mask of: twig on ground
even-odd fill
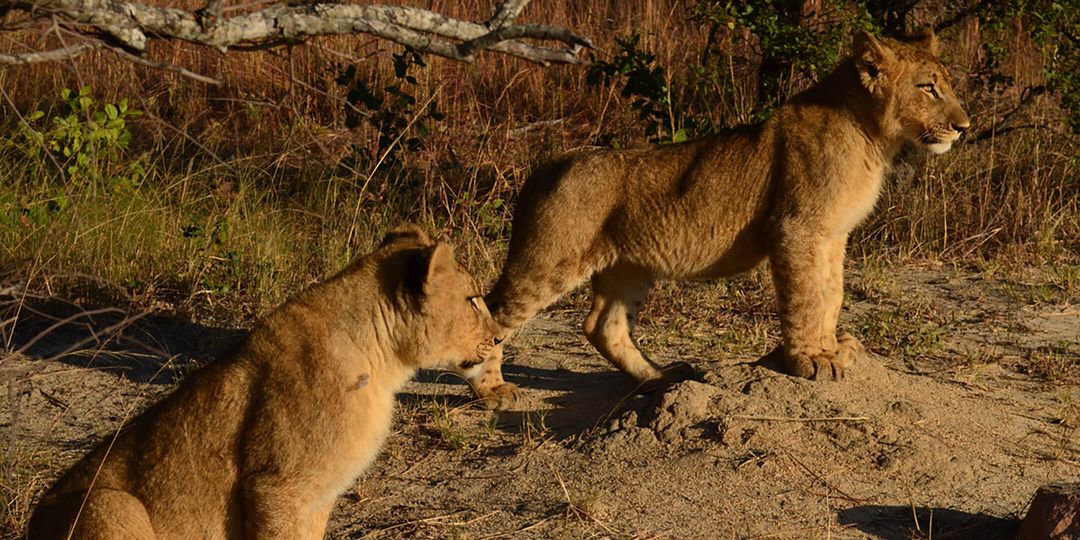
[[[755,421],[786,422],[859,422],[871,420],[871,417],[859,416],[818,417],[789,417],[767,416],[737,415],[733,415],[732,418]]]
[[[457,516],[467,512],[465,509],[458,511],[443,515],[417,519],[404,522],[384,528],[375,530],[361,537],[361,540],[365,540],[371,538],[375,538],[388,532],[413,525],[424,524],[431,524]]]
[[[790,452],[785,451],[785,453],[791,460],[808,473],[816,480],[822,483],[826,488],[834,491],[847,501],[856,504],[864,504],[866,500],[856,498],[837,488],[826,479],[811,469],[807,466]]]

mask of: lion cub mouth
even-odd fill
[[[953,144],[960,136],[960,132],[952,130],[944,133],[937,129],[930,129],[919,136],[918,141],[922,146],[932,153],[937,154],[941,154],[950,150]]]

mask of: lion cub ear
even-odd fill
[[[876,95],[888,66],[895,58],[893,53],[887,46],[865,31],[860,31],[854,36],[853,51],[853,57],[862,83],[872,94]]]
[[[388,246],[397,242],[406,241],[423,244],[431,244],[431,240],[425,232],[417,226],[408,222],[390,231],[380,243],[379,248]]]
[[[423,296],[431,296],[447,283],[449,277],[458,272],[458,265],[451,246],[445,243],[440,242],[430,249],[425,279],[422,288]]]
[[[932,26],[927,25],[922,27],[919,32],[912,36],[911,43],[925,50],[935,57],[938,57],[940,45]]]

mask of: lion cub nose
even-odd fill
[[[969,118],[964,114],[963,117],[959,119],[952,121],[951,124],[952,129],[961,134],[970,128],[970,122]]]

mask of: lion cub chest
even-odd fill
[[[883,183],[884,175],[884,167],[867,164],[855,168],[849,175],[843,178],[843,188],[836,196],[836,203],[833,207],[833,213],[831,221],[833,235],[846,235],[866,219],[873,210],[879,198]]]

